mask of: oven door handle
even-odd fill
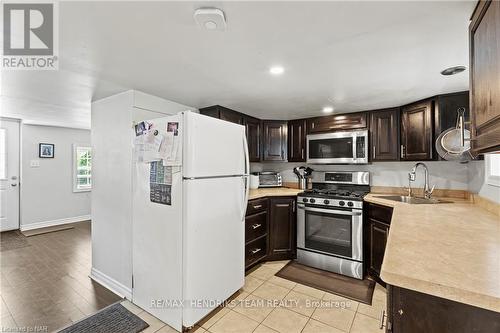
[[[317,212],[324,213],[328,213],[340,215],[359,216],[363,214],[359,211],[344,211],[338,210],[322,209],[318,208],[306,207],[303,205],[298,205],[298,208],[307,211]]]

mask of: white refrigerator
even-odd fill
[[[168,143],[167,148],[173,148],[175,160],[169,160],[161,175],[164,190],[158,190],[155,177],[159,163],[152,167],[150,162],[136,161],[133,184],[133,302],[177,330],[194,325],[244,285],[244,221],[248,197],[248,183],[249,163],[245,130],[243,126],[191,112],[183,112],[176,115],[147,121],[153,132],[163,138],[162,145]]]

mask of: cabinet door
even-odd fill
[[[372,219],[369,220],[370,228],[370,272],[375,273],[377,277],[379,277],[384,256],[387,241],[389,230],[389,226],[385,224]]]
[[[314,133],[329,132],[339,130],[344,130],[365,129],[367,126],[367,112],[359,112],[357,113],[352,113],[337,115],[326,116],[313,118],[307,120],[308,126],[307,133]]]
[[[243,115],[235,111],[222,107],[221,106],[219,113],[219,115],[220,119],[238,124],[243,124]]]
[[[389,286],[388,291],[388,322],[387,326],[392,329],[387,332],[400,333],[468,333],[472,332],[491,333],[496,333],[500,332],[500,314],[496,312],[434,296],[406,289],[393,286]]]
[[[198,109],[201,115],[202,114],[220,119],[231,122],[239,124],[243,124],[243,114],[219,105],[216,105]]]
[[[249,154],[249,158],[250,162],[259,162],[261,158],[261,121],[255,118],[245,117],[245,123],[246,131],[248,146]]]
[[[406,106],[402,108],[401,118],[401,160],[432,160],[433,156],[433,103],[432,99],[427,101]]]
[[[480,1],[473,16],[470,28],[470,58],[471,80],[470,84],[471,88],[471,103],[473,136],[472,147],[476,153],[492,151],[500,149],[500,1]]]
[[[295,257],[296,249],[296,223],[295,202],[295,198],[270,198],[270,241],[269,258],[275,260],[290,259]]]
[[[288,130],[287,126],[287,122],[281,121],[263,121],[264,135],[264,142],[263,161],[287,161],[287,132]]]
[[[288,162],[305,162],[306,160],[305,156],[306,152],[306,120],[293,120],[288,122]]]
[[[382,110],[370,112],[371,119],[370,120],[371,144],[372,147],[371,152],[371,161],[395,161],[399,160],[399,108],[394,108],[392,109]]]

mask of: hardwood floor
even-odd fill
[[[1,319],[0,326],[3,330],[17,328],[29,329],[49,332],[72,323],[120,299],[121,298],[89,279],[91,265],[90,222],[83,222],[74,225],[73,229],[60,231],[27,237],[15,232],[8,234],[2,234],[2,247],[0,255],[0,273]],[[9,242],[3,242],[7,238]]]

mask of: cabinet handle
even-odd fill
[[[373,156],[372,154],[373,160],[376,156],[376,147],[374,144],[373,149]]]
[[[384,325],[384,320],[386,316],[385,311],[386,310],[381,310],[379,322],[379,328],[382,329],[383,329]]]
[[[262,207],[262,205],[253,205],[254,210],[255,209],[258,209]]]
[[[402,309],[399,309],[398,312],[398,314],[402,316],[404,312]]]
[[[257,248],[253,250],[250,252],[253,254],[255,254],[261,251],[261,248]]]
[[[403,145],[401,145],[401,153],[400,151],[401,158],[404,158],[405,152],[404,154],[405,146]]]
[[[252,227],[254,229],[256,229],[262,226],[261,224],[253,224]]]
[[[303,160],[304,156],[304,148],[302,148],[301,151],[301,157]]]

